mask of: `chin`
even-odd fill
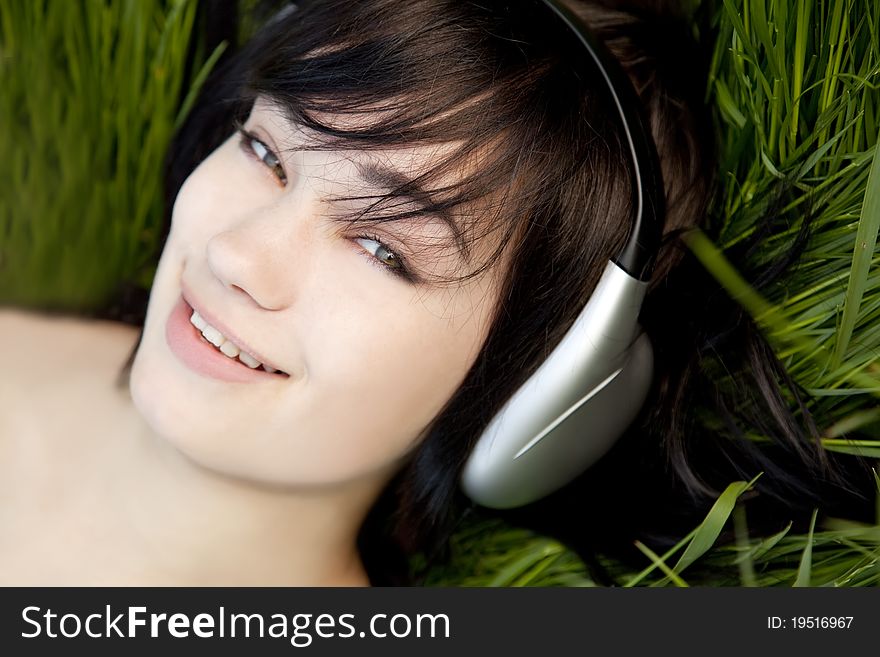
[[[191,401],[184,391],[177,390],[175,382],[168,380],[168,371],[163,368],[160,356],[151,352],[148,345],[143,345],[136,355],[132,366],[129,388],[133,404],[144,422],[149,433],[156,439],[172,449],[191,463],[220,475],[236,478],[249,479],[255,478],[242,461],[239,444],[231,445],[219,439],[215,431],[194,419]]]

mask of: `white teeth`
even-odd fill
[[[245,352],[241,352],[238,357],[240,361],[252,369],[259,367],[262,364]]]
[[[206,339],[216,347],[220,347],[223,343],[225,339],[223,335],[219,331],[213,327],[208,324],[202,331],[202,333]]]
[[[240,352],[239,348],[234,344],[228,340],[220,346],[220,351],[230,358],[234,358],[239,356]]]
[[[191,323],[198,329],[201,330],[205,329],[208,325],[206,321],[195,311],[194,311],[190,319]]]
[[[263,364],[246,352],[240,350],[238,346],[225,338],[220,331],[208,324],[195,310],[189,320],[196,328],[200,330],[205,339],[216,347],[226,356],[233,359],[237,357],[242,363],[252,369],[256,369],[262,365],[266,372],[273,373],[279,371],[275,369]]]

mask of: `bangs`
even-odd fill
[[[527,222],[561,209],[548,206],[546,189],[576,175],[584,159],[576,144],[560,144],[557,135],[577,133],[589,127],[579,113],[585,92],[584,82],[571,66],[560,65],[559,27],[552,18],[525,1],[513,20],[505,7],[486,7],[459,0],[444,2],[407,2],[333,0],[307,3],[272,22],[249,44],[250,57],[241,89],[241,106],[251,106],[258,96],[269,101],[289,123],[310,136],[304,150],[347,150],[365,153],[435,146],[437,155],[416,176],[385,176],[382,194],[336,197],[341,201],[369,201],[365,208],[338,219],[350,223],[371,223],[444,217],[452,229],[458,250],[469,261],[478,243],[491,235],[494,247],[462,275],[447,279],[450,283],[477,275],[492,265]],[[498,32],[486,33],[494,18]]]

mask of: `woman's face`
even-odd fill
[[[279,110],[259,98],[243,128],[252,136],[232,135],[189,176],[175,201],[171,231],[153,284],[143,336],[132,370],[131,389],[136,406],[152,428],[197,463],[228,474],[269,483],[287,485],[332,484],[393,471],[461,383],[484,342],[496,304],[500,266],[492,267],[485,275],[454,284],[433,284],[429,280],[464,273],[472,267],[454,245],[453,232],[439,216],[356,227],[332,217],[367,205],[371,200],[338,202],[333,196],[379,194],[386,191],[375,174],[379,165],[411,177],[428,167],[438,152],[427,147],[378,152],[295,150],[308,136],[288,124]],[[208,343],[190,321],[194,306],[223,335],[205,333],[220,349]],[[247,352],[283,373],[253,370],[229,354]],[[476,245],[471,262],[495,245]],[[429,282],[412,283],[402,272]],[[416,198],[400,209],[418,207]]]

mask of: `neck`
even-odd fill
[[[357,533],[365,517],[390,475],[386,474],[321,489],[274,488],[218,474],[193,463],[162,438],[154,434],[135,411],[137,429],[120,438],[106,453],[102,471],[107,473],[106,488],[115,520],[131,534],[131,562],[121,566],[136,572],[141,584],[231,585],[320,586],[369,585],[356,545]]]

